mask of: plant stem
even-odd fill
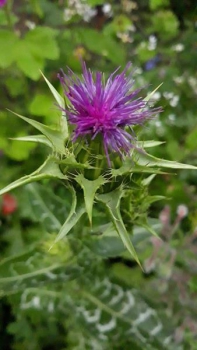
[[[7,21],[8,26],[10,29],[11,30],[15,29],[13,28],[13,24],[11,18],[11,14],[10,10],[8,6],[8,3],[7,3],[4,8],[5,13]]]

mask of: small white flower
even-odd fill
[[[174,95],[170,102],[170,104],[172,107],[176,107],[179,101],[179,97],[180,98],[178,95]]]
[[[105,3],[102,8],[104,14],[109,15],[111,15],[112,9],[112,8],[111,4],[107,3]]]
[[[148,50],[150,50],[151,51],[156,49],[157,43],[157,39],[155,35],[150,35],[149,37]]]
[[[170,114],[169,113],[168,118],[171,122],[174,122],[176,118],[175,114]]]
[[[151,96],[151,100],[154,101],[158,101],[161,97],[161,93],[160,92],[156,92]]]
[[[31,30],[32,30],[36,27],[36,23],[32,21],[28,20],[26,20],[25,23],[27,27]]]
[[[177,213],[180,218],[183,218],[187,216],[188,214],[188,207],[186,205],[182,204],[178,206],[177,209]]]
[[[184,77],[182,76],[178,76],[180,77],[175,77],[172,79],[176,82],[174,83],[180,84],[184,82]]]
[[[184,49],[185,48],[183,44],[181,43],[178,44],[173,46],[173,50],[177,52],[182,52]]]

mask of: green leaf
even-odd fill
[[[188,149],[192,151],[196,150],[196,146],[197,134],[197,128],[195,128],[187,135],[186,140],[186,144]]]
[[[111,192],[106,194],[98,195],[96,198],[105,205],[108,210],[109,213],[112,221],[117,232],[122,240],[123,243],[137,263],[141,266],[141,265],[134,247],[130,239],[130,237],[126,229],[120,213],[120,202],[122,197],[124,193],[122,186],[119,187],[119,188]]]
[[[0,32],[0,46],[1,50],[0,55],[0,67],[2,68],[6,68],[8,67],[14,62],[15,58],[15,48],[17,48],[18,44],[18,38],[13,32],[1,29]]]
[[[178,20],[175,15],[171,11],[167,10],[162,10],[164,11],[159,11],[154,14],[154,16],[152,16],[152,28],[161,38],[165,39],[170,40],[175,37],[178,34],[179,26]]]
[[[158,10],[156,9],[161,8],[167,6],[169,6],[170,5],[169,0],[150,0],[150,6],[151,10]]]
[[[84,198],[86,209],[90,223],[91,225],[92,223],[92,212],[94,200],[96,192],[106,181],[103,176],[99,176],[96,180],[89,180],[85,178],[82,174],[78,174],[75,178],[75,181],[80,185],[83,190],[84,194]]]
[[[29,118],[27,118],[12,111],[9,112],[11,112],[20,118],[24,120],[28,123],[34,127],[47,137],[53,146],[54,150],[63,154],[65,152],[65,148],[64,144],[65,140],[65,135],[64,137],[63,133],[58,130],[50,128],[50,127],[36,121]]]
[[[148,41],[140,41],[140,42],[136,48],[136,51],[139,62],[143,64],[148,61],[154,58],[156,54],[155,50],[149,50],[149,48]]]
[[[16,63],[19,69],[28,77],[34,80],[38,80],[40,76],[40,70],[43,70],[44,66],[44,58],[35,56],[30,52],[26,42],[22,39],[21,39],[17,45],[15,51],[14,55],[15,57]]]
[[[2,10],[4,9],[0,10],[0,25],[3,26],[7,26],[9,25],[7,15],[5,11]],[[11,23],[14,24],[16,24],[17,23],[19,19],[15,14],[10,12],[9,14]]]
[[[87,0],[87,4],[88,4],[93,7],[97,6],[95,5],[100,5],[104,4],[105,0]]]
[[[44,94],[38,92],[34,97],[29,106],[29,112],[34,115],[37,116],[42,116],[46,117],[47,124],[52,124],[50,123],[57,124],[57,118],[60,113],[60,112],[56,106],[54,106],[53,100],[51,96],[52,95]]]
[[[84,242],[95,254],[100,255],[105,258],[111,257],[115,257],[121,255],[126,249],[121,239],[117,234],[117,232],[113,224],[113,223],[103,225],[99,225],[91,230],[91,237],[87,236],[86,238],[85,236]]]
[[[18,265],[18,270],[19,268],[21,269],[17,271],[17,275],[9,277],[0,278],[0,283],[7,283],[22,280],[31,278],[36,277],[39,275],[43,275],[48,273],[51,271],[58,269],[58,268],[63,266],[63,264],[57,264],[59,263],[50,266],[38,269],[33,271],[29,271],[28,267],[24,267],[24,263],[20,263],[22,264]]]
[[[46,230],[51,232],[58,231],[61,227],[61,223],[58,219],[57,216],[57,212],[58,208],[61,204],[62,208],[64,205],[63,201],[58,200],[58,206],[57,203],[57,199],[53,192],[49,190],[43,186],[34,183],[34,184],[30,183],[32,184],[28,184],[25,188],[25,191],[28,196],[28,202],[29,200],[28,206],[30,202],[31,204],[31,210],[33,210],[34,217],[38,218],[37,219],[37,222],[41,222]],[[50,202],[52,196],[53,202],[53,207]],[[53,212],[52,208],[55,208],[55,213],[53,213]]]
[[[78,203],[77,202],[77,197],[74,188],[70,187],[70,189],[72,193],[72,204],[70,212],[65,222],[61,228],[55,240],[55,243],[64,238],[69,232],[76,224],[84,213],[85,213],[85,207]]]
[[[123,284],[132,288],[136,288],[143,289],[144,285],[144,278],[142,273],[138,266],[134,267],[132,267],[132,275],[131,272],[131,268],[123,263],[121,262],[116,262],[118,263],[114,263],[112,267],[112,274],[115,278],[115,279],[119,281],[120,284],[121,282],[125,283]]]
[[[58,33],[57,30],[55,30],[49,27],[43,27],[36,26],[35,29],[28,31],[24,39],[29,51],[34,57],[38,57],[44,59],[46,59],[45,58],[54,60],[59,58],[59,50],[55,37]]]
[[[85,45],[89,50],[96,54],[101,55],[112,61],[114,63],[120,65],[124,65],[125,63],[125,52],[123,47],[116,41],[111,37],[108,35],[104,35],[104,33],[91,29],[87,28],[83,28],[83,31],[80,31],[79,35],[81,39],[81,43]]]
[[[47,186],[44,184],[35,183],[31,183],[24,187],[23,191],[17,191],[16,193],[19,205],[20,217],[30,220],[34,222],[41,223],[45,231],[53,233],[59,231],[61,227],[69,213],[70,207],[71,195],[69,191],[65,186],[61,187],[61,197],[60,193],[56,194],[52,186]]]
[[[13,75],[7,78],[5,82],[4,82],[6,86],[9,91],[9,93],[12,97],[16,97],[22,95],[20,96],[24,96],[24,92],[27,88],[27,82],[25,78],[26,77],[20,77],[22,76],[18,74],[14,75],[13,73]]]
[[[59,168],[59,165],[56,158],[49,156],[45,162],[36,171],[29,175],[25,175],[25,176],[13,182],[1,190],[0,191],[0,195],[1,195],[14,189],[18,187],[32,182],[41,180],[45,178],[52,178],[67,179],[66,175],[62,174]]]
[[[190,290],[194,293],[197,293],[197,277],[196,276],[192,276],[190,280],[189,281],[189,286]]]
[[[22,254],[18,255],[12,255],[8,260],[4,259],[4,260],[0,267],[0,292],[4,295],[11,293],[15,293],[26,290],[32,287],[39,288],[44,285],[46,286],[52,283],[54,286],[54,279],[57,282],[62,280],[62,273],[63,275],[63,280],[67,281],[76,277],[76,275],[80,272],[77,266],[70,265],[70,260],[72,259],[72,255],[68,241],[63,243],[65,244],[58,245],[58,252],[64,257],[57,261],[56,254],[51,254],[48,250],[45,250],[45,242],[48,237],[44,238],[46,239],[38,242],[32,249],[24,250]]]
[[[114,227],[113,223],[108,223],[110,224],[99,225],[91,230],[91,238],[88,236],[85,237],[84,242],[94,253],[101,256],[105,258],[112,257],[116,257],[121,255],[125,252],[126,248],[121,239],[117,234],[117,232]],[[146,223],[148,227],[143,226],[139,223],[140,226],[135,225],[132,229],[132,235],[130,235],[130,239],[132,243],[136,246],[141,243],[150,238],[153,232],[150,232],[150,227],[155,233],[160,232],[161,228],[161,223],[149,218]]]
[[[103,348],[104,349],[130,349],[162,350],[167,349],[171,350],[175,348],[171,337],[172,333],[172,327],[166,327],[166,319],[162,320],[160,316],[140,293],[139,291],[132,288],[124,288],[120,285],[111,282],[108,277],[99,280],[97,276],[97,280],[92,281],[93,288],[86,289],[82,289],[80,301],[86,298],[86,303],[83,303],[84,306],[80,308],[78,300],[75,300],[76,307],[75,312],[77,315],[82,329],[87,330],[87,336],[91,328],[91,335],[94,335],[95,339],[104,339]],[[110,346],[105,347],[106,341]],[[169,318],[167,324],[169,324]]]

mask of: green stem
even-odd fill
[[[58,268],[65,266],[66,265],[62,263],[60,264],[55,264],[48,267],[42,268],[42,269],[31,272],[21,275],[14,276],[8,277],[4,277],[0,279],[0,283],[7,283],[12,282],[29,278],[40,275],[45,274]]]
[[[111,315],[116,318],[122,318],[120,319],[124,318],[120,316],[120,314],[109,307],[97,298],[91,294],[85,291],[81,291],[81,293],[84,297],[90,301],[100,309]]]
[[[101,175],[102,167],[102,161],[103,163],[102,159],[96,158],[95,168],[94,173],[94,179],[96,179]],[[98,155],[100,155],[100,145],[98,145]]]
[[[49,290],[31,287],[26,289],[26,292],[30,293],[34,293],[42,295],[46,295],[50,297],[59,298],[57,297],[62,298],[62,292],[60,292]]]
[[[95,148],[96,155],[98,154],[99,157],[97,158],[96,159],[95,165],[96,169],[94,171],[94,179],[96,179],[100,176],[103,171],[103,170],[105,163],[105,158],[102,141],[101,138],[97,137],[97,143],[96,143],[94,148]],[[102,156],[102,158],[98,158],[101,156]]]
[[[8,3],[7,3],[4,8],[5,13],[7,21],[8,26],[10,29],[11,30],[15,29],[13,28],[13,24],[11,18],[11,13],[10,9],[8,5]]]

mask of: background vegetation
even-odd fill
[[[134,242],[144,269],[144,273],[130,257],[118,240],[114,236],[106,235],[98,239],[98,234],[91,237],[77,229],[69,236],[69,241],[61,241],[50,250],[58,229],[69,211],[70,199],[59,182],[28,185],[1,198],[0,229],[0,247],[1,251],[0,272],[0,341],[3,350],[93,349],[97,350],[124,349],[197,349],[197,305],[196,301],[197,283],[197,208],[196,171],[183,170],[173,174],[159,175],[151,184],[150,193],[169,197],[150,207],[150,223],[161,237],[162,241],[138,227],[134,228]],[[77,73],[81,72],[81,58],[94,70],[103,70],[107,76],[119,66],[124,67],[129,60],[133,63],[136,86],[146,86],[145,93],[152,91],[163,81],[163,85],[153,96],[156,105],[161,105],[164,110],[160,117],[151,121],[140,132],[143,139],[165,141],[153,154],[159,157],[197,165],[197,124],[196,120],[197,100],[197,74],[196,70],[197,54],[197,8],[194,0],[141,0],[137,1],[69,0],[51,1],[47,0],[9,1],[0,9],[0,124],[1,188],[17,178],[31,172],[43,162],[47,154],[45,148],[29,143],[24,144],[12,139],[33,133],[31,127],[8,112],[7,108],[50,125],[58,123],[58,112],[51,95],[40,73],[40,69],[52,84],[61,92],[57,76],[59,69],[68,66]]]

